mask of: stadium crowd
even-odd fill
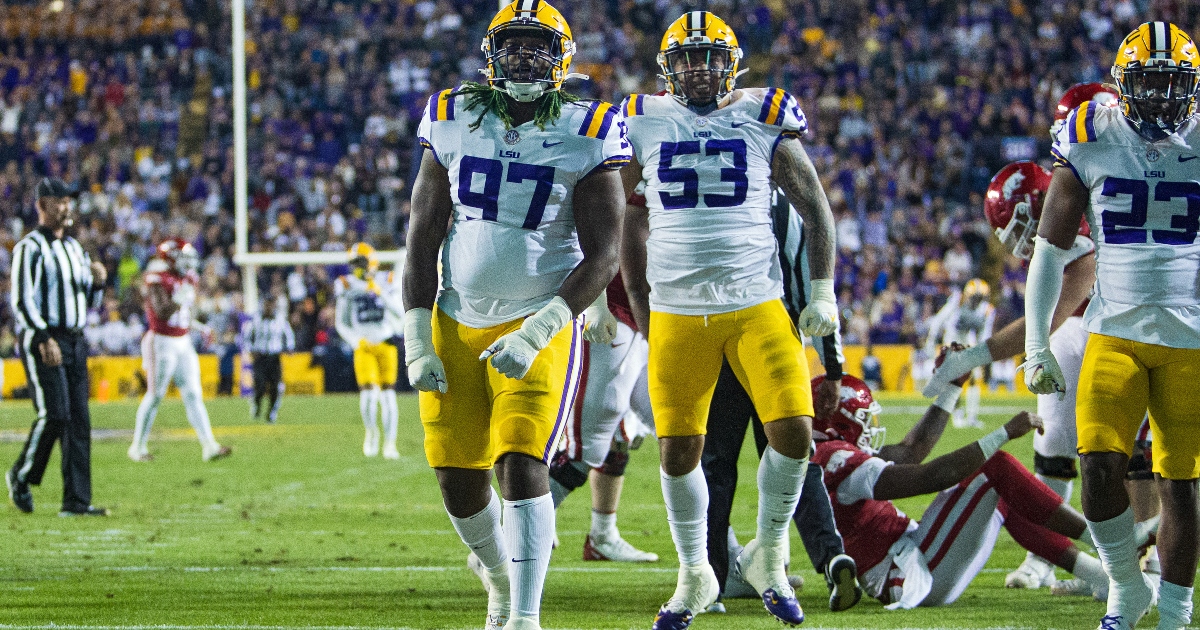
[[[1076,82],[1106,80],[1111,52],[1148,11],[1165,20],[1193,24],[1200,9],[1172,0],[1090,0],[1079,2],[904,0],[712,0],[704,2],[601,0],[558,3],[576,30],[575,70],[592,78],[567,85],[577,93],[619,102],[627,93],[657,91],[655,56],[665,24],[686,9],[705,8],[725,17],[740,37],[750,71],[744,84],[782,86],[800,98],[809,121],[808,149],[822,175],[837,219],[837,284],[846,343],[922,343],[923,325],[957,286],[976,276],[990,280],[999,326],[1022,312],[1024,272],[997,244],[982,214],[982,193],[997,168],[1014,159],[1047,158],[1053,106],[1065,88]],[[143,324],[137,280],[158,241],[179,235],[196,245],[203,258],[199,318],[216,331],[206,351],[227,340],[243,310],[240,273],[231,258],[234,239],[230,29],[229,4],[212,0],[70,0],[61,3],[7,3],[0,14],[0,285],[7,294],[11,245],[36,223],[32,187],[41,173],[61,177],[79,193],[78,237],[107,268],[110,288],[102,308],[91,316],[95,352],[135,355]],[[342,251],[361,238],[387,250],[404,241],[411,180],[422,149],[414,142],[416,124],[431,91],[478,78],[480,42],[494,1],[259,0],[248,3],[250,242],[254,251]],[[259,286],[287,298],[298,349],[305,351],[335,338],[331,281],[344,267],[262,268]],[[13,356],[12,314],[0,304],[0,356]]]

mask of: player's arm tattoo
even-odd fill
[[[772,177],[803,218],[811,278],[816,279],[831,279],[833,275],[836,241],[834,218],[815,167],[797,138],[785,138],[778,143],[772,162]]]
[[[938,407],[931,405],[920,420],[905,436],[900,443],[884,446],[879,453],[879,458],[899,464],[920,464],[931,452],[944,432],[948,420],[950,416],[948,412]]]
[[[403,300],[405,309],[419,308],[432,308],[438,290],[438,262],[440,249],[447,235],[453,203],[447,169],[438,162],[432,151],[425,151],[418,174],[414,182],[411,202],[410,221],[406,244],[407,251],[403,274]]]
[[[605,170],[592,173],[576,184],[573,194],[573,208],[579,245],[584,257],[565,279],[558,293],[567,303],[575,315],[582,313],[605,289],[618,272],[620,233],[625,204],[620,175],[614,170]]]
[[[645,206],[627,203],[620,249],[620,265],[623,283],[625,287],[634,320],[643,336],[648,336],[649,326],[649,307],[648,298],[650,289],[646,276],[646,241],[649,235],[648,210]],[[627,196],[632,194],[641,179],[641,167],[635,159],[622,169],[622,178]]]

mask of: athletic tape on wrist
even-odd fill
[[[985,461],[991,458],[1009,439],[1006,428],[1000,427],[977,441],[978,445],[983,452],[985,457]]]

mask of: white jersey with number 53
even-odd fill
[[[560,118],[541,129],[532,121],[508,130],[499,118],[489,112],[475,131],[470,129],[482,110],[467,110],[468,95],[452,96],[452,89],[431,96],[419,127],[418,139],[448,171],[454,208],[452,224],[442,251],[442,290],[438,298],[438,307],[464,326],[483,328],[507,322],[537,311],[553,299],[566,277],[583,258],[577,239],[572,202],[576,184],[595,170],[618,169],[631,159],[624,124],[616,107],[604,102],[584,101],[564,104]]]
[[[622,105],[630,138],[645,181],[650,233],[647,245],[647,279],[651,287],[650,304],[652,310],[684,315],[720,314],[759,304],[783,296],[782,276],[771,219],[771,164],[776,147],[783,138],[798,137],[808,126],[796,99],[781,89],[736,89],[729,104],[701,117],[670,95],[631,95]]]
[[[1101,106],[1090,100],[1071,113],[1054,139],[1053,152],[1058,166],[1070,167],[1091,195],[1087,217],[1096,246],[1096,291],[1083,317],[1088,331],[1173,348],[1200,348],[1200,243],[1196,242],[1200,226],[1200,132],[1195,118],[1169,138],[1151,144],[1136,133],[1117,108]]]

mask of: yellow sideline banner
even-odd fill
[[[92,397],[108,399],[139,396],[144,392],[145,380],[140,357],[92,357],[89,361]],[[879,345],[872,348],[881,363],[884,391],[913,392],[915,387],[911,376],[913,347],[905,345]],[[324,393],[324,368],[313,366],[311,353],[294,353],[282,355],[283,378],[289,393],[315,395]],[[18,359],[8,359],[3,362],[3,386],[0,390],[5,398],[11,397],[13,390],[26,385],[26,375]],[[215,396],[219,378],[216,355],[200,355],[201,377],[204,395],[208,397]],[[852,345],[844,347],[845,373],[861,377],[861,362],[866,353],[866,346]],[[814,376],[825,373],[814,348],[806,347],[810,370]],[[1017,393],[1026,393],[1022,374],[1018,372],[1016,380]],[[234,367],[234,392],[238,390],[237,378],[240,373],[240,357]]]
[[[145,378],[140,357],[124,356],[103,356],[89,358],[89,371],[91,378],[91,397],[101,399],[115,399],[141,396],[145,390]],[[313,366],[311,353],[282,354],[281,361],[283,377],[288,393],[313,395],[324,394],[324,372],[322,368]],[[25,387],[27,383],[26,374],[19,360],[7,359],[3,361],[3,386],[0,393],[5,399],[11,397],[14,389]],[[219,379],[217,356],[203,353],[199,358],[203,396],[208,397],[216,396]],[[235,359],[233,391],[239,392],[237,377],[240,373],[240,356]],[[170,395],[178,395],[172,385]]]

